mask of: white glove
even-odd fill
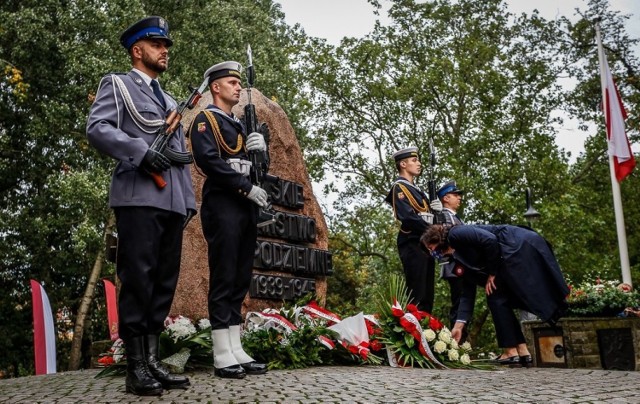
[[[443,210],[443,206],[440,200],[438,199],[434,199],[430,204],[431,211],[432,210],[436,212],[440,212]]]
[[[248,198],[259,206],[262,207],[266,207],[268,204],[267,198],[268,198],[267,192],[263,189],[257,186],[253,185],[251,190],[247,196]]]
[[[247,137],[246,146],[247,151],[266,151],[266,144],[263,135],[257,132],[253,132]]]

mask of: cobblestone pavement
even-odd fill
[[[221,379],[206,371],[189,373],[193,385],[187,390],[168,390],[160,397],[139,397],[124,393],[124,376],[118,376],[95,379],[98,370],[89,370],[0,380],[0,402],[17,403],[123,403],[146,402],[171,403],[406,403],[640,403],[640,372],[575,369],[525,368],[490,371],[468,370],[430,370],[414,368],[397,368],[370,366],[356,367],[315,367],[301,370],[271,371],[265,375],[249,376],[242,380]]]

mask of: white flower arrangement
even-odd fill
[[[196,328],[188,318],[181,316],[179,316],[172,320],[172,322],[166,326],[166,330],[175,343],[176,342],[181,339],[189,337],[197,332]]]

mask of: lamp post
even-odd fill
[[[527,187],[525,192],[526,198],[526,203],[527,209],[523,216],[524,216],[528,223],[529,227],[532,227],[532,222],[536,221],[540,217],[540,213],[533,207],[531,192],[531,189]]]

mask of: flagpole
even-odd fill
[[[612,190],[617,234],[623,283],[632,284],[629,259],[624,217],[621,195],[620,186],[615,174],[614,156],[608,153],[609,165]],[[606,92],[607,82],[605,74],[605,67],[608,68],[601,39],[600,32],[599,20],[596,20],[595,25],[597,45],[598,45],[598,55],[600,66],[602,95],[603,105],[603,112],[610,106],[604,104],[607,102]]]

